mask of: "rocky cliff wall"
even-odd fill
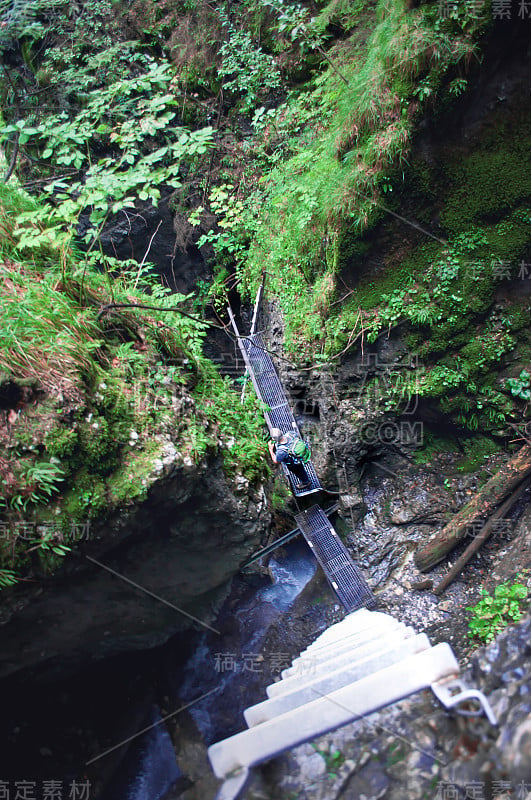
[[[126,651],[149,648],[164,642],[177,631],[211,621],[218,603],[242,561],[258,546],[269,525],[264,488],[261,484],[252,487],[242,475],[228,480],[219,462],[203,463],[197,466],[176,466],[169,455],[164,466],[164,473],[152,485],[146,501],[112,517],[103,526],[90,528],[89,536],[78,554],[68,559],[60,574],[36,588],[17,589],[4,611],[3,623],[0,627],[1,677],[31,674],[40,680],[61,675],[86,664]]]

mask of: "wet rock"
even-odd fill
[[[523,511],[521,516],[516,524],[508,520],[507,533],[514,531],[514,537],[511,541],[511,545],[500,552],[500,556],[494,568],[488,576],[485,586],[487,590],[492,593],[497,585],[507,580],[522,580],[522,570],[531,567],[531,507],[529,504]]]
[[[338,499],[339,505],[339,515],[346,521],[347,525],[353,526],[361,520],[367,512],[367,508],[365,504],[360,490],[356,487],[349,487],[348,491],[341,494]]]
[[[226,477],[220,463],[187,466],[176,458],[176,450],[169,445],[155,464],[147,501],[113,514],[103,527],[93,526],[81,553],[67,560],[61,578],[37,591],[31,588],[18,592],[16,600],[0,629],[0,676],[34,675],[39,681],[58,678],[85,664],[126,652],[161,645],[177,632],[187,628],[208,625],[226,594],[231,578],[248,555],[259,547],[270,525],[264,489],[261,485],[251,487],[245,478],[236,483]]]
[[[176,291],[186,294],[195,289],[198,278],[205,280],[209,277],[209,271],[198,249],[193,242],[193,229],[184,217],[175,217],[170,209],[169,197],[162,197],[156,208],[148,202],[144,204],[133,214],[120,214],[105,227],[100,237],[104,251],[109,255],[121,259],[134,258],[139,264],[145,260],[148,243],[152,241],[147,259],[164,278],[166,284]],[[81,237],[87,229],[88,218],[83,217],[77,234]]]
[[[300,780],[305,783],[311,783],[322,777],[326,772],[326,762],[322,755],[314,750],[310,745],[305,745],[300,748],[301,752],[299,760],[299,767],[300,771],[299,776]]]
[[[371,760],[368,764],[361,769],[348,783],[342,796],[347,800],[380,800],[387,792],[390,782],[384,771],[381,762]]]
[[[509,773],[517,781],[524,781],[531,776],[531,703],[527,703],[511,712],[508,717],[507,729],[502,741],[497,742],[499,748],[506,746],[506,759]],[[513,717],[521,717],[525,717],[519,724],[515,724]]]
[[[428,514],[433,514],[433,501],[423,489],[411,489],[407,492],[401,493],[391,501],[389,509],[389,517],[392,522],[397,525],[401,525],[425,519]]]

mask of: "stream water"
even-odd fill
[[[216,785],[206,757],[206,748],[212,743],[244,729],[243,709],[264,699],[266,686],[323,630],[344,616],[305,542],[297,539],[269,560],[269,575],[253,571],[235,576],[226,600],[212,625],[219,633],[196,628],[151,651],[125,653],[107,661],[90,664],[83,670],[50,684],[39,684],[38,674],[33,682],[3,685],[0,700],[0,798],[6,782],[10,788],[5,797],[17,798],[16,782],[23,779],[42,789],[45,781],[59,781],[63,786],[63,798],[72,797],[68,789],[74,778],[91,780],[90,800],[212,800]],[[410,591],[407,585],[417,577],[409,558],[397,570],[395,548],[427,534],[417,526],[393,525],[380,508],[398,514],[393,502],[402,496],[386,477],[377,479],[363,494],[369,510],[356,528],[356,546],[360,545],[359,562],[373,582],[393,570],[393,579],[383,586],[378,599],[388,612],[438,641],[468,642],[466,619],[450,615],[451,603],[441,604],[432,594]],[[454,608],[464,608],[474,603],[482,576],[470,571],[470,579],[453,585],[450,597]],[[408,510],[417,501],[425,506],[423,490],[412,478],[408,482]],[[36,790],[34,800],[51,800],[50,794]],[[86,760],[99,753],[89,766]],[[489,569],[488,559],[479,566]],[[488,558],[488,547],[481,557]]]
[[[306,617],[312,631],[323,628],[327,603],[315,603],[315,592],[323,592],[320,580],[310,582],[318,567],[304,541],[296,540],[269,560],[269,575],[257,572],[237,575],[213,626],[220,632],[196,629],[180,635],[161,647],[149,651],[128,653],[92,665],[53,684],[40,685],[37,680],[2,686],[0,726],[0,797],[25,797],[17,788],[21,781],[28,782],[28,799],[51,800],[46,786],[61,786],[62,797],[77,797],[89,800],[160,800],[180,797],[193,783],[195,796],[205,800],[215,791],[198,785],[197,752],[206,781],[215,781],[206,760],[206,746],[245,728],[242,709],[264,698],[265,689],[300,651],[301,631],[307,636],[301,617]],[[70,794],[73,780],[90,782],[90,794]],[[334,596],[326,594],[327,602],[334,607]]]
[[[316,572],[317,564],[304,542],[291,542],[282,553],[269,559],[269,570],[272,580],[265,576],[253,576],[252,580],[240,577],[235,579],[229,596],[213,626],[219,630],[219,635],[209,630],[193,633],[187,644],[189,655],[182,664],[182,643],[176,640],[167,647],[164,662],[165,677],[177,708],[185,706],[205,746],[245,728],[242,709],[263,698],[265,687],[274,675],[291,662],[290,644],[291,610],[295,601]],[[102,800],[163,800],[171,786],[178,782],[186,768],[185,762],[177,766],[173,745],[164,725],[160,708],[152,707],[152,723],[154,727],[135,741],[120,769],[120,773],[107,788]],[[265,643],[272,626],[280,627],[285,633],[281,650],[269,649]]]
[[[128,756],[118,773],[111,780],[100,800],[157,800],[165,796],[169,788],[175,784],[182,776],[176,761],[172,741],[162,721],[160,707],[153,705],[147,722],[150,729],[132,743]]]

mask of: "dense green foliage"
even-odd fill
[[[381,393],[368,380],[359,401],[380,414],[397,413],[413,397],[421,412],[480,439],[467,441],[469,467],[510,439],[525,417],[529,393],[528,301],[516,292],[497,302],[528,252],[531,184],[523,171],[531,123],[525,104],[508,117],[503,108],[476,136],[472,147],[454,141],[427,160],[416,146],[420,121],[452,119],[456,102],[465,102],[492,25],[489,3],[459,4],[445,17],[438,2],[407,3],[402,0],[332,0],[313,3],[246,0],[240,3],[88,0],[79,7],[64,0],[0,1],[0,33],[3,169],[14,176],[0,188],[1,273],[0,396],[10,420],[0,442],[4,516],[13,524],[29,517],[40,525],[57,519],[64,532],[72,521],[98,517],[125,503],[141,500],[171,441],[185,465],[218,455],[230,477],[239,470],[252,480],[265,472],[259,408],[250,395],[241,406],[230,382],[221,378],[202,353],[207,326],[200,318],[210,300],[219,312],[231,287],[250,297],[265,269],[268,291],[282,304],[287,354],[302,363],[335,364],[359,347],[376,349],[384,339],[400,335],[415,360],[415,369],[395,370]],[[170,193],[184,244],[193,240],[212,266],[212,280],[199,283],[195,297],[169,294],[154,277],[149,263],[117,260],[104,252],[100,234],[109,225]],[[28,544],[15,535],[2,544],[0,581],[8,584],[38,556],[49,567],[62,545],[41,530]],[[149,309],[103,308],[113,303],[151,305]],[[435,440],[426,435],[426,454]]]
[[[523,617],[527,604],[528,591],[526,586],[519,582],[511,583],[507,582],[496,586],[493,597],[485,590],[481,589],[482,599],[473,607],[466,608],[473,613],[469,623],[469,636],[474,637],[485,643],[492,641],[500,631],[508,625],[516,622]]]
[[[322,274],[333,276],[341,269],[356,238],[381,217],[377,200],[389,185],[389,175],[405,167],[414,122],[421,112],[427,93],[419,97],[419,79],[433,94],[446,71],[467,62],[475,52],[474,38],[465,19],[451,31],[434,20],[434,7],[428,6],[407,12],[400,1],[386,2],[381,1],[377,7],[375,21],[371,9],[364,10],[375,24],[370,37],[358,18],[347,41],[337,45],[337,58],[341,60],[341,73],[347,84],[331,69],[318,79],[310,103],[313,114],[302,114],[302,127],[297,113],[291,113],[298,126],[289,133],[289,147],[295,154],[267,176],[265,223],[255,235],[246,272],[256,277],[264,266],[277,277],[278,288],[300,312],[290,324],[290,333],[300,328],[314,334],[320,330],[323,312],[332,298],[333,280],[323,281],[318,291],[308,290]],[[277,127],[273,115],[268,121],[268,127]],[[287,112],[281,106],[276,115],[282,118]],[[294,97],[290,104],[300,104],[299,97]]]
[[[524,105],[509,120],[503,110],[470,149],[441,147],[441,161],[428,166],[422,158],[410,159],[415,124],[436,102],[450,113],[453,100],[467,88],[466,74],[472,59],[479,60],[478,43],[491,23],[486,9],[470,17],[464,4],[451,19],[443,19],[430,4],[408,12],[401,3],[380,3],[376,10],[376,23],[369,36],[363,22],[370,9],[360,7],[350,37],[330,51],[340,64],[341,77],[331,68],[315,81],[314,91],[290,96],[284,104],[255,118],[255,126],[265,145],[255,151],[264,186],[254,193],[257,211],[250,208],[240,224],[253,234],[247,259],[243,258],[236,230],[232,231],[233,255],[240,262],[242,279],[252,287],[265,267],[270,290],[280,297],[286,320],[286,345],[291,354],[328,362],[357,343],[367,346],[399,327],[408,334],[408,347],[422,365],[381,398],[384,412],[395,396],[416,396],[458,427],[508,436],[525,415],[525,395],[512,390],[514,378],[500,380],[500,372],[512,362],[525,363],[530,354],[526,340],[530,305],[523,296],[512,300],[494,314],[490,313],[498,287],[524,269],[529,237],[531,184],[522,171],[529,140],[529,117]],[[367,273],[365,263],[377,246],[376,232],[384,232],[387,212],[400,215],[407,234],[408,214],[426,235],[405,237],[376,275]],[[345,272],[348,276],[347,301],[340,302]],[[438,214],[437,236],[430,236],[431,219]]]
[[[0,210],[3,232],[0,343],[0,374],[3,391],[15,393],[10,404],[21,408],[19,415],[12,410],[0,440],[0,470],[3,487],[0,503],[9,535],[2,538],[0,556],[5,585],[13,582],[17,570],[27,571],[38,551],[41,567],[52,568],[69,547],[72,525],[145,498],[150,476],[161,470],[164,450],[170,440],[184,466],[220,452],[228,474],[242,473],[252,480],[260,476],[264,467],[264,448],[256,401],[249,392],[245,405],[235,405],[238,394],[201,353],[206,327],[195,315],[181,316],[179,309],[190,311],[190,299],[162,288],[147,267],[134,263],[113,264],[112,282],[105,271],[94,269],[84,258],[49,233],[43,207],[16,186],[0,187]],[[123,308],[99,313],[109,302],[157,306],[161,311]],[[32,262],[25,257],[29,233],[38,244],[32,248]],[[32,536],[20,536],[22,522],[32,520]]]

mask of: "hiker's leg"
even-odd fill
[[[293,464],[288,467],[298,479],[302,482],[308,482],[309,478],[303,465],[301,464]]]

